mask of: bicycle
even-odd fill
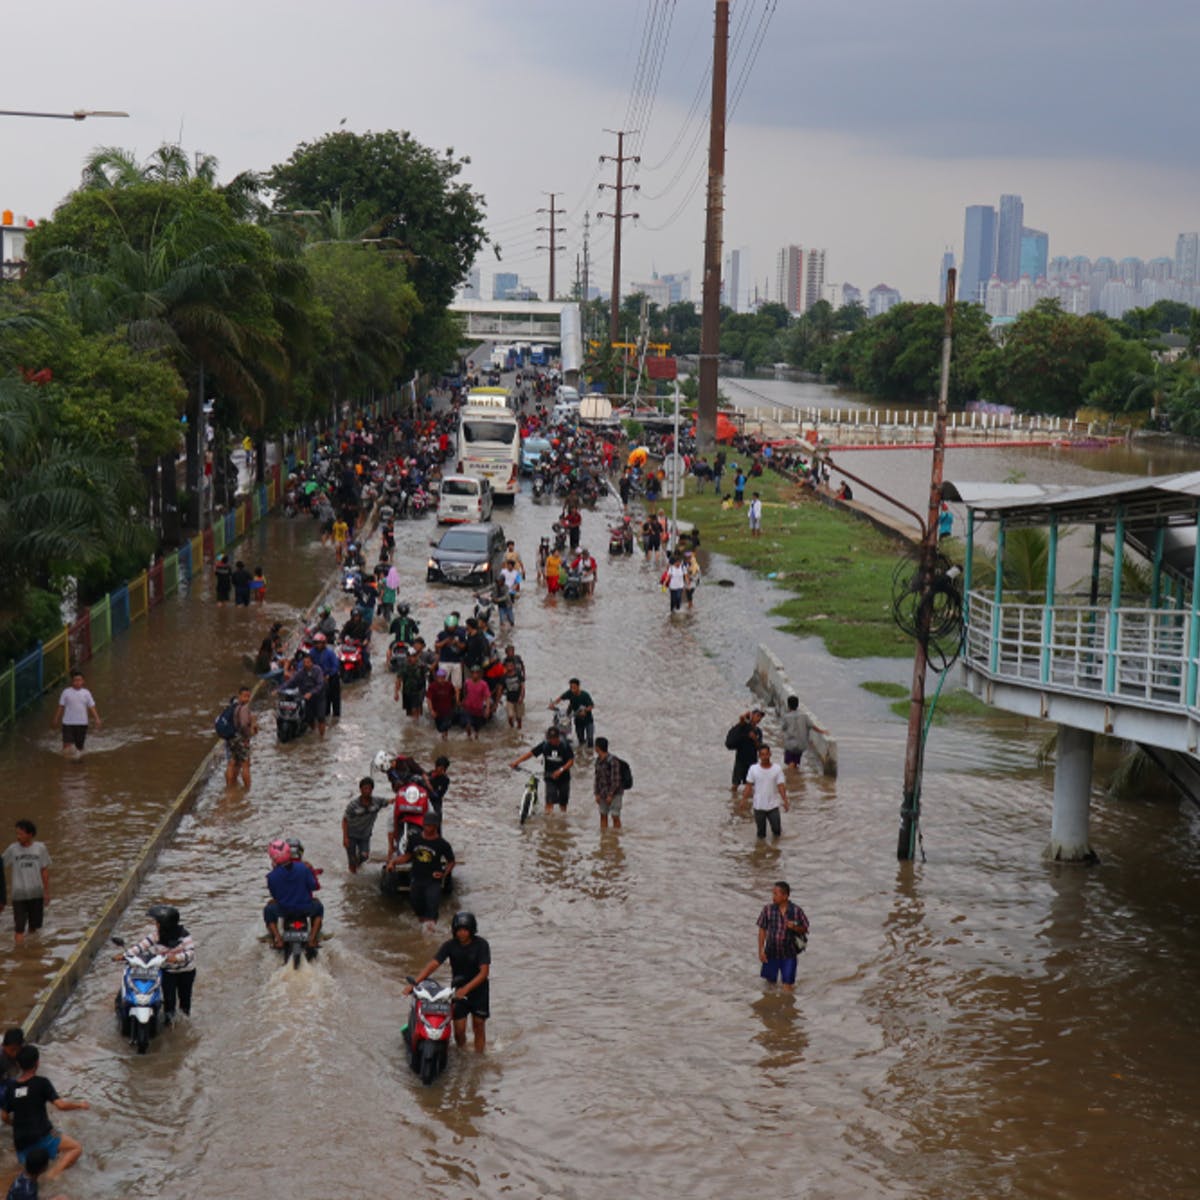
[[[519,811],[519,821],[522,826],[538,807],[539,799],[539,777],[533,772],[520,767],[515,767],[511,769],[522,771],[529,777],[523,791]]]

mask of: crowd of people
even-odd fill
[[[373,633],[388,638],[387,663],[395,672],[392,696],[410,727],[427,722],[437,740],[478,740],[493,723],[525,733],[529,679],[516,643],[516,605],[522,594],[537,589],[554,598],[573,577],[582,597],[595,596],[602,571],[582,539],[584,513],[611,487],[621,499],[621,519],[609,530],[611,555],[639,547],[675,612],[692,608],[701,576],[697,535],[684,540],[658,503],[663,477],[645,459],[628,455],[617,437],[551,424],[543,403],[552,392],[547,377],[536,372],[518,382],[523,437],[545,436],[552,444],[540,470],[559,513],[537,548],[532,579],[513,540],[507,543],[501,570],[468,616],[453,610],[425,635],[402,594],[396,551],[396,522],[418,513],[452,451],[458,388],[449,389],[445,411],[353,421],[322,443],[313,459],[288,477],[285,506],[290,516],[312,518],[340,576],[352,610],[342,623],[328,604],[319,607],[296,652],[285,646],[283,622],[273,622],[254,657],[255,672],[269,684],[298,689],[317,736],[324,737],[341,718],[343,671],[335,646],[359,641],[367,664]],[[402,754],[384,764],[389,789],[369,774],[337,812],[348,872],[355,876],[374,860],[387,872],[407,871],[409,900],[416,917],[432,931],[458,861],[445,834],[451,759],[442,752],[427,771]],[[538,759],[546,814],[567,813],[573,776],[586,766],[601,830],[620,830],[632,769],[597,729],[597,704],[579,677],[545,700],[553,717],[508,764],[515,770]],[[77,1160],[82,1146],[53,1127],[47,1111],[88,1107],[62,1099],[38,1070],[39,1052],[16,1028],[5,1033],[0,1113],[11,1126],[22,1171],[9,1195],[26,1198]],[[789,801],[784,772],[797,770],[815,727],[793,697],[782,723],[783,765],[776,763],[762,735],[760,709],[742,715],[725,742],[734,755],[733,790],[754,815],[758,839],[780,836]],[[450,934],[416,976],[418,983],[449,961],[454,982],[454,1038],[464,1045],[469,1017],[476,1050],[485,1048],[491,953],[472,912],[454,915]],[[309,917],[309,952],[318,952],[322,927],[321,871],[307,861],[298,839],[279,837],[268,846],[266,940],[281,945],[280,920],[294,913]],[[196,947],[176,907],[158,904],[148,910],[152,924],[132,950],[163,957],[163,1024],[190,1015],[196,974]],[[11,874],[16,941],[41,928],[49,898],[49,854],[32,822],[23,819],[3,859]],[[756,921],[762,977],[791,988],[809,922],[781,880]],[[250,789],[252,746],[260,728],[251,686],[242,686],[216,721],[225,746],[227,787]],[[688,452],[685,465],[704,491],[710,481],[719,495],[727,475],[734,504],[742,505],[748,483],[770,462],[771,448],[750,441],[735,448],[747,469],[721,451],[712,458]],[[101,715],[81,673],[74,672],[55,713],[65,753],[78,755]],[[265,570],[221,554],[214,566],[214,602],[245,608],[266,602]],[[372,841],[378,817],[390,810],[387,854],[373,860]],[[761,531],[762,498],[752,491],[748,514],[752,536]],[[0,909],[11,899],[0,873]]]

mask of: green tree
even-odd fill
[[[1112,412],[1132,411],[1140,407],[1140,399],[1147,394],[1144,383],[1154,377],[1155,364],[1150,351],[1143,342],[1112,338],[1105,349],[1104,356],[1090,364],[1082,384],[1082,395],[1086,404]]]
[[[445,363],[430,361],[442,353],[443,313],[486,240],[482,196],[459,178],[470,159],[456,157],[452,148],[440,155],[415,140],[409,133],[389,130],[377,133],[334,132],[297,147],[287,161],[276,165],[265,175],[265,184],[274,195],[276,207],[297,210],[339,204],[353,211],[365,205],[379,215],[380,235],[392,239],[411,256],[407,267],[422,305],[409,334],[412,364],[437,370]]]
[[[1105,357],[1110,341],[1117,336],[1105,323],[1091,316],[1077,316],[1063,312],[1056,301],[1045,299],[1017,318],[1007,333],[1003,346],[993,350],[979,365],[979,379],[986,393],[996,400],[1027,412],[1070,415],[1084,402],[1084,384],[1091,366]]]

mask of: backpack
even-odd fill
[[[234,716],[238,701],[236,697],[231,699],[227,706],[221,711],[214,724],[215,731],[219,737],[225,740],[230,740],[235,736],[237,731]]]
[[[630,766],[626,760],[622,759],[618,759],[619,770],[620,774],[620,784],[622,792],[632,790],[633,786],[633,778]]]

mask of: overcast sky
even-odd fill
[[[487,254],[482,271],[513,270],[544,291],[546,274],[535,211],[555,189],[568,210],[560,270],[572,278],[584,210],[611,209],[611,195],[598,198],[599,155],[616,149],[605,129],[637,124],[641,194],[629,200],[642,219],[626,225],[624,281],[691,268],[698,289],[704,234],[703,192],[712,0],[289,0],[108,0],[40,0],[6,23],[2,107],[18,109],[126,108],[131,120],[68,122],[5,118],[0,206],[42,217],[78,182],[79,163],[94,145],[117,144],[146,155],[164,140],[217,156],[223,177],[284,160],[295,145],[332,129],[408,129],[422,142],[470,155],[469,180],[483,193],[504,263]],[[1179,0],[813,0],[780,0],[764,27],[771,0],[734,0],[725,247],[748,247],[755,277],[774,288],[774,252],[787,241],[827,248],[827,279],[867,288],[885,280],[917,300],[933,294],[943,248],[961,249],[963,206],[1023,194],[1027,224],[1050,232],[1050,254],[1172,255],[1177,232],[1200,228],[1200,174],[1193,130],[1200,5]],[[593,280],[609,287],[611,228],[601,224],[593,241]],[[639,68],[645,43],[662,48],[660,72]]]

